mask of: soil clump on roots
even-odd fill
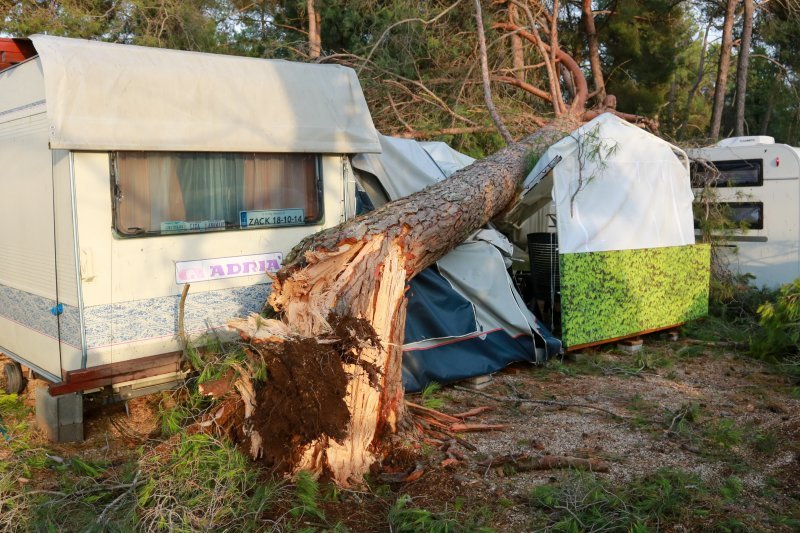
[[[291,470],[305,446],[325,435],[339,442],[346,436],[350,415],[345,399],[348,382],[353,378],[347,367],[355,372],[367,372],[372,386],[379,387],[379,369],[369,362],[360,360],[360,353],[365,346],[377,345],[379,340],[372,326],[363,319],[331,315],[328,319],[333,333],[323,337],[293,339],[287,342],[250,345],[254,357],[260,357],[266,367],[266,382],[255,382],[256,407],[250,419],[253,428],[262,438],[261,461],[272,470],[279,472]]]

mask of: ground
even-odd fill
[[[220,513],[216,522],[205,522],[213,505],[187,519],[191,528],[296,530],[304,528],[362,531],[545,530],[688,531],[702,528],[723,531],[800,531],[800,385],[777,365],[764,364],[729,348],[649,336],[641,352],[629,355],[612,345],[539,366],[516,365],[494,375],[491,384],[482,390],[450,386],[408,399],[453,414],[481,406],[493,407],[470,421],[477,423],[506,425],[505,429],[459,435],[476,449],[423,438],[396,455],[359,490],[340,490],[308,480],[276,482],[263,472],[240,483],[239,488],[252,502],[258,486],[270,488],[256,512],[246,508],[253,520],[244,524]],[[189,438],[179,433],[163,444],[162,415],[176,404],[168,393],[87,412],[85,444],[50,445],[32,425],[31,415],[13,407],[8,397],[0,397],[0,414],[10,440],[0,444],[0,529],[38,529],[56,524],[64,530],[171,527],[173,522],[154,516],[170,512],[159,491],[202,489],[204,470],[182,470],[187,452],[175,453],[176,438],[184,451]],[[608,465],[608,472],[582,472],[567,469],[527,470],[525,460],[492,466],[490,461],[506,454],[528,454],[600,459]],[[215,480],[216,501],[225,501],[219,473],[205,472]],[[28,523],[3,521],[20,511],[24,502]],[[84,499],[81,509],[66,503],[66,495]],[[163,484],[169,475],[183,479],[179,488]],[[33,383],[24,402],[31,406]]]

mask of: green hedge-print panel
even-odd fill
[[[562,340],[567,347],[603,341],[678,324],[707,314],[708,308],[710,264],[710,246],[705,244],[687,246],[566,254],[560,256],[561,278]]]

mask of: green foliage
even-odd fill
[[[325,517],[318,505],[318,501],[320,496],[319,485],[310,472],[302,471],[295,476],[294,482],[294,486],[296,506],[291,509],[292,516],[297,517],[312,517],[324,521]]]
[[[604,9],[604,4],[613,9],[612,13],[595,19],[599,29],[599,38],[606,49],[602,58],[607,79],[608,92],[617,95],[621,110],[648,115],[657,114],[667,101],[671,84],[676,77],[676,71],[690,60],[681,54],[691,41],[692,31],[690,12],[680,4],[658,0],[631,0],[612,5],[601,1],[597,9]]]
[[[444,405],[444,401],[442,398],[436,397],[437,393],[441,390],[441,384],[432,381],[425,386],[421,393],[422,405],[430,409],[439,409]]]
[[[321,33],[322,55],[357,69],[377,127],[382,133],[425,132],[473,156],[482,157],[505,145],[488,118],[476,68],[474,8],[470,2],[391,0],[315,0]],[[0,4],[3,35],[23,36],[41,33],[153,46],[305,61],[309,61],[307,0],[284,0],[250,2],[218,0],[125,0],[41,0]],[[720,25],[719,10],[666,0],[595,0],[593,6],[600,47],[600,56],[608,92],[617,96],[619,110],[659,117],[664,136],[701,139],[709,121],[714,72],[720,47],[713,42],[704,55],[705,68],[690,105],[688,94],[696,82],[704,27]],[[800,141],[800,105],[797,100],[800,47],[797,43],[797,13],[784,2],[769,2],[756,16],[748,85],[746,120],[751,134],[763,132],[794,145]],[[519,90],[498,82],[493,84],[493,100],[516,138],[532,129],[531,116],[551,117],[553,107],[540,98],[531,98]],[[578,2],[562,3],[558,15],[560,46],[579,62],[587,56],[585,35]],[[507,35],[490,39],[488,53],[494,74],[507,75],[515,67]],[[548,84],[542,69],[529,68],[542,60],[535,46],[525,41],[525,82],[546,90]],[[485,25],[508,21],[507,3],[484,5]],[[471,133],[447,133],[464,126]],[[731,112],[724,117],[729,125]]]
[[[7,418],[12,418],[19,419],[23,418],[28,414],[29,410],[25,405],[20,397],[16,394],[10,394],[0,393],[0,417]]]
[[[213,399],[199,393],[198,387],[199,379],[194,378],[187,381],[184,386],[175,391],[163,394],[157,413],[161,428],[162,435],[166,437],[174,435],[180,431],[188,424],[197,420],[208,407],[213,404]]]
[[[557,359],[551,359],[546,362],[545,369],[553,371],[559,373],[566,376],[573,376],[577,375],[577,371],[572,365],[566,364],[564,362]]]
[[[69,462],[70,468],[79,476],[94,478],[98,478],[104,474],[106,468],[98,464],[88,461],[83,460],[77,457],[73,457]]]
[[[750,351],[759,358],[782,358],[800,352],[800,277],[793,282],[781,287],[777,299],[773,302],[765,302],[758,308],[759,320],[762,330],[760,334],[754,338]]]
[[[727,503],[735,503],[743,491],[743,483],[738,477],[732,476],[725,479],[720,489],[720,494]]]
[[[588,185],[602,174],[607,166],[607,161],[618,149],[618,144],[614,140],[601,137],[600,132],[600,124],[596,124],[593,128],[580,131],[577,135],[573,134],[568,134],[575,142],[577,154],[576,158],[578,162],[578,174],[577,185],[570,199],[570,210],[572,216],[576,198]]]
[[[139,0],[130,0],[123,2],[104,0],[71,0],[61,1],[45,0],[34,2],[14,2],[13,7],[0,10],[4,22],[3,31],[13,36],[26,36],[36,33],[45,33],[62,36],[84,38],[100,38],[104,40],[167,48],[204,51],[220,50],[223,30],[220,18],[230,13],[228,3],[221,0],[162,0],[156,3]]]
[[[773,432],[768,431],[764,432],[759,432],[754,435],[752,442],[754,449],[758,452],[767,456],[771,456],[779,449],[779,441],[778,436]]]
[[[706,425],[703,436],[711,445],[723,450],[727,450],[742,443],[744,436],[744,430],[737,425],[735,421],[729,419],[713,420]]]
[[[190,417],[191,413],[187,408],[181,405],[178,405],[174,407],[162,410],[159,412],[159,416],[161,424],[162,435],[169,436],[176,434],[181,430],[186,420]]]
[[[475,515],[465,514],[463,510],[464,500],[457,499],[451,512],[445,513],[434,513],[427,510],[412,506],[412,498],[407,495],[401,495],[390,508],[388,518],[391,530],[400,533],[415,533],[419,532],[434,533],[474,532],[481,533],[493,531],[484,525],[486,517],[479,514]]]
[[[28,527],[34,502],[25,492],[20,490],[18,478],[30,476],[31,467],[29,463],[38,464],[43,458],[43,453],[30,447],[30,429],[25,419],[29,410],[15,393],[10,395],[0,392],[0,427],[3,431],[0,435],[0,448],[8,446],[14,454],[12,460],[0,460],[0,531],[26,531]]]
[[[688,246],[618,251],[566,254],[561,255],[562,305],[562,339],[568,347],[627,335],[684,322],[706,314],[708,307],[709,249],[707,245]]]
[[[672,361],[666,357],[658,353],[650,351],[649,349],[644,348],[635,355],[634,364],[644,371],[654,371],[661,368],[666,368],[672,366]]]
[[[678,470],[664,469],[653,474],[619,487],[612,486],[592,473],[575,472],[560,485],[539,485],[530,492],[531,505],[548,511],[548,530],[570,532],[585,531],[646,531],[651,527],[658,527],[671,522],[677,522],[686,508],[701,497],[700,480],[694,475]]]
[[[283,490],[281,485],[263,479],[247,458],[230,442],[218,440],[206,434],[180,434],[171,446],[161,451],[156,449],[141,460],[140,467],[143,481],[137,493],[137,513],[143,530],[253,530],[257,528],[259,516],[273,505]]]

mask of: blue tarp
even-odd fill
[[[476,318],[473,304],[455,291],[434,265],[425,270],[410,281],[409,286],[403,358],[403,384],[407,392],[418,392],[431,382],[446,383],[495,372],[515,362],[523,361],[536,362],[535,342],[531,335],[511,336],[505,329],[497,328],[483,332],[476,332]],[[538,343],[548,357],[559,354],[562,343],[539,324],[540,339]],[[430,347],[414,348],[410,344],[429,339],[441,339],[438,343]]]

